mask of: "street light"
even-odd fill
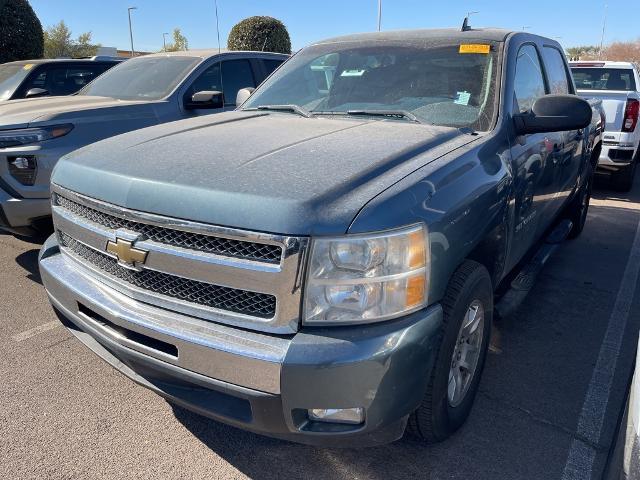
[[[522,31],[524,31],[531,28],[531,26],[523,26],[522,29]]]
[[[133,10],[137,10],[137,7],[129,7],[128,10],[129,27],[131,44],[131,57],[135,57],[135,53],[133,41],[132,27],[131,20],[131,11]]]
[[[478,11],[469,11],[471,12],[467,12],[467,19],[470,19],[471,15],[481,13]]]
[[[163,45],[165,53],[167,51],[166,44],[166,35],[170,34],[169,33],[165,33],[167,32],[163,33]]]

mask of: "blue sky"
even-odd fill
[[[629,5],[640,0],[483,0],[383,0],[382,30],[410,28],[458,27],[467,11],[480,11],[472,17],[472,26],[495,26],[514,29],[526,27],[533,32],[559,39],[566,47],[584,44],[599,44],[604,12],[604,3],[609,4],[605,43],[617,40],[632,40],[640,37],[637,15],[630,15]],[[64,19],[75,35],[91,30],[95,42],[124,49],[129,49],[127,6],[138,6],[132,14],[135,50],[155,51],[162,49],[162,32],[172,32],[174,27],[180,27],[189,41],[191,48],[216,47],[214,0],[83,0],[31,0],[31,4],[45,27]],[[294,49],[298,49],[313,41],[332,36],[356,32],[371,31],[377,29],[377,0],[218,0],[221,39],[224,47],[230,28],[241,19],[254,15],[270,15],[283,21],[288,28]]]

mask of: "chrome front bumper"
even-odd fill
[[[387,443],[402,437],[408,416],[422,401],[440,340],[442,309],[437,305],[396,320],[368,326],[304,329],[291,336],[259,333],[227,326],[152,306],[126,296],[85,273],[75,259],[61,253],[54,234],[43,245],[39,262],[42,279],[52,304],[60,319],[76,337],[103,359],[129,378],[177,404],[206,416],[254,432],[308,444],[327,446],[365,446]],[[306,411],[313,408],[349,408],[364,407],[365,423],[357,425],[328,424],[309,420]]]

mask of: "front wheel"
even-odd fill
[[[492,321],[493,303],[493,293],[491,279],[485,267],[475,261],[466,260],[456,271],[452,277],[442,302],[443,312],[443,336],[425,396],[420,406],[409,418],[408,431],[431,444],[444,440],[461,427],[470,413],[477,390],[487,351]]]

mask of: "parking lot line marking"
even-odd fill
[[[59,321],[53,321],[46,323],[25,331],[12,336],[12,339],[17,342],[20,342],[32,337],[48,331],[58,327],[62,325]]]
[[[584,438],[595,445],[599,444],[602,430],[621,347],[640,271],[640,222],[639,222],[612,311],[596,364],[591,378],[578,421],[577,436]],[[596,451],[593,447],[575,437],[572,442],[563,473],[562,480],[591,478]]]

